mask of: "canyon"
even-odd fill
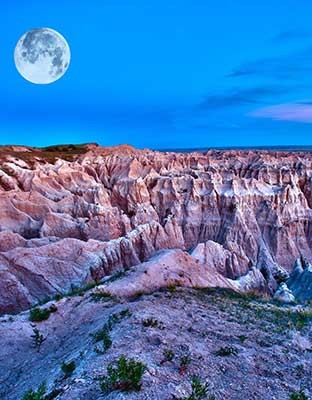
[[[56,295],[62,295],[93,282],[98,284],[116,273],[125,274],[118,287],[111,282],[111,291],[121,296],[130,297],[141,291],[147,292],[174,286],[227,288],[240,292],[255,291],[272,297],[282,282],[297,300],[312,300],[312,152],[283,152],[263,150],[214,150],[184,153],[139,150],[127,145],[112,147],[101,147],[95,144],[56,146],[44,149],[16,146],[0,147],[0,314],[17,313]]]
[[[127,145],[110,147],[88,144],[55,146],[43,149],[17,146],[0,146],[0,399],[11,400],[133,399],[152,400],[274,400],[310,399],[312,394],[312,265],[312,153],[303,151],[233,150],[214,150],[183,153],[139,150]],[[101,384],[124,358],[133,366],[123,369],[122,376],[128,373],[129,377],[105,390]],[[136,390],[125,390],[136,374],[133,362],[143,367]]]

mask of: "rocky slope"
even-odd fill
[[[180,265],[175,276],[170,278],[170,284],[233,287],[237,290],[253,289],[273,294],[279,283],[287,278],[297,259],[312,260],[312,154],[262,151],[210,151],[206,153],[177,153],[137,150],[129,146],[120,146],[116,148],[102,148],[95,145],[55,147],[41,150],[24,147],[0,147],[0,314],[22,310],[49,296],[69,291],[84,284],[149,260],[163,250],[175,249],[172,256]],[[162,270],[160,282],[155,288],[168,284]]]
[[[68,297],[54,302],[53,312],[47,320],[33,323],[29,321],[30,311],[0,318],[0,399],[20,400],[29,389],[37,390],[42,381],[46,383],[48,396],[39,399],[76,400],[124,400],[165,400],[208,399],[208,397],[190,397],[192,376],[196,375],[202,383],[209,383],[209,393],[216,400],[289,400],[295,398],[312,399],[312,306],[278,306],[257,298],[241,297],[225,291],[220,292],[211,290],[178,288],[137,297],[130,302],[103,295],[106,286],[101,286],[80,296]],[[145,364],[146,370],[142,377],[142,386],[139,392],[124,393],[118,390],[103,393],[100,388],[100,378],[106,375],[108,364],[117,361],[122,354]],[[96,341],[94,334],[102,330],[112,320],[108,332],[110,342]],[[61,368],[62,362],[75,362],[75,368],[72,374],[64,374]],[[34,326],[45,339],[39,348],[34,346]],[[295,393],[299,393],[301,388],[307,397],[289,397]],[[51,308],[51,302],[43,307]]]

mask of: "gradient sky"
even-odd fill
[[[0,106],[0,144],[24,144],[41,146],[59,143],[97,142],[103,145],[129,143],[138,147],[167,148],[271,145],[311,145],[312,119],[312,0],[273,0],[269,1],[231,0],[94,0],[90,1],[74,0],[9,0],[0,3],[0,52],[1,57]],[[49,85],[34,85],[24,80],[15,69],[13,58],[15,44],[23,33],[34,27],[50,27],[64,35],[71,47],[72,63],[63,79]]]

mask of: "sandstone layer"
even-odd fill
[[[62,293],[149,260],[163,250],[176,249],[185,252],[180,258],[185,270],[194,275],[190,279],[199,284],[195,265],[202,265],[201,273],[205,274],[210,286],[219,286],[221,281],[239,288],[254,288],[272,294],[280,282],[286,279],[297,259],[312,260],[312,154],[307,152],[231,151],[215,151],[187,153],[159,152],[135,149],[129,146],[102,148],[96,145],[64,146],[40,150],[24,147],[5,147],[0,149],[0,313],[15,312],[28,307],[48,296]]]

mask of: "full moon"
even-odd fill
[[[61,34],[54,30],[49,28],[36,28],[25,33],[18,41],[14,53],[14,59],[17,70],[26,80],[35,84],[48,84],[54,82],[62,77],[65,73],[69,66],[70,60],[70,49],[66,40]]]

